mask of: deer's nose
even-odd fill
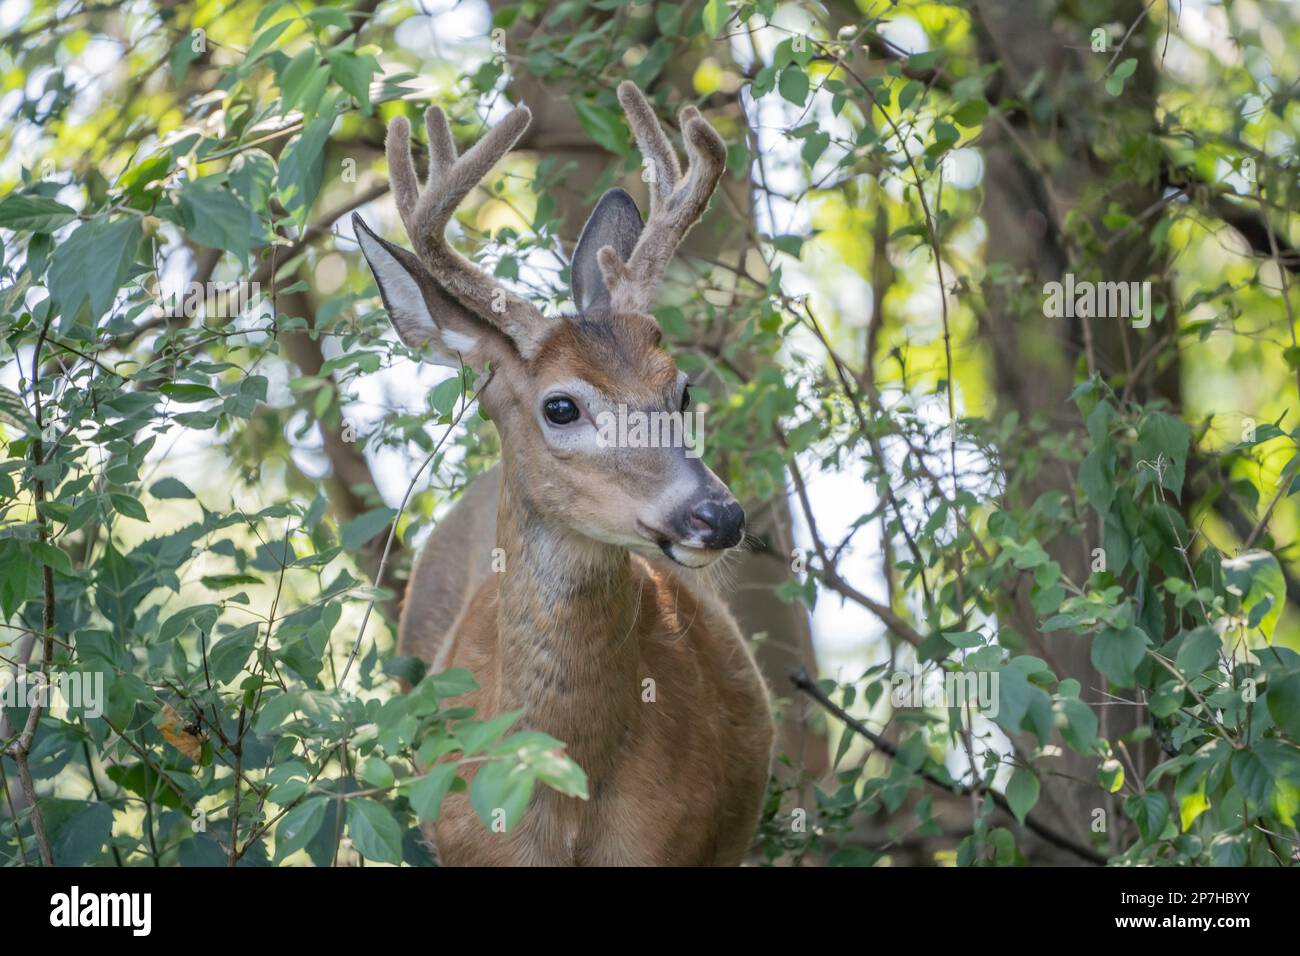
[[[744,511],[734,499],[728,500],[706,499],[693,507],[688,516],[688,524],[691,530],[700,535],[702,546],[712,549],[722,549],[729,548],[739,543],[743,534],[745,519]]]

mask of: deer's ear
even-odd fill
[[[605,193],[597,204],[584,227],[571,262],[571,285],[574,302],[579,313],[584,314],[609,303],[610,293],[598,262],[599,251],[605,247],[612,247],[622,263],[630,258],[643,229],[643,222],[635,202],[627,192],[619,188],[612,188]]]
[[[430,362],[455,368],[462,363],[472,367],[481,366],[486,359],[495,358],[493,351],[504,344],[504,337],[479,319],[447,293],[432,277],[414,254],[387,241],[375,234],[357,213],[351,218],[358,242],[375,278],[389,318],[403,343],[416,351],[431,345]]]

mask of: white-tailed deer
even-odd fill
[[[724,169],[725,144],[694,107],[681,111],[681,126],[689,161],[685,174],[650,104],[632,83],[617,90],[638,144],[654,168],[650,214],[644,226],[631,196],[617,188],[605,193],[585,226],[571,261],[575,315],[550,318],[503,287],[450,247],[444,232],[456,207],[527,129],[531,114],[520,106],[458,158],[444,113],[428,109],[429,175],[420,192],[404,117],[389,124],[387,154],[395,200],[416,255],[384,241],[355,216],[356,233],[397,333],[411,348],[429,347],[437,361],[494,372],[479,398],[501,435],[502,463],[472,485],[428,540],[412,574],[400,627],[400,651],[424,659],[433,669],[468,668],[482,687],[464,699],[484,717],[522,708],[522,725],[560,738],[590,779],[588,802],[541,789],[513,832],[489,833],[461,794],[448,797],[432,836],[443,864],[735,865],[754,836],[767,781],[773,732],[765,685],[730,615],[710,588],[678,568],[702,568],[742,541],[744,513],[724,484],[684,447],[620,447],[600,439],[596,419],[623,406],[637,413],[680,412],[689,402],[686,378],[661,346],[661,329],[648,313],[659,282],[680,240],[702,215]],[[504,571],[491,573],[492,547],[503,549]]]

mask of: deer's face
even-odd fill
[[[689,382],[660,344],[660,327],[648,316],[599,314],[566,321],[543,342],[533,359],[504,365],[483,398],[501,434],[504,461],[514,492],[524,496],[537,514],[592,539],[653,555],[661,552],[679,564],[696,569],[712,563],[743,538],[744,512],[724,484],[697,456],[699,413],[690,406]]]
[[[689,568],[706,566],[743,538],[744,513],[723,483],[702,464],[688,435],[689,384],[660,344],[660,329],[648,314],[656,288],[678,243],[703,213],[725,167],[725,144],[693,106],[679,115],[690,166],[684,172],[649,102],[635,86],[625,81],[617,92],[642,153],[652,170],[650,220],[644,224],[632,198],[621,189],[610,189],[593,210],[574,251],[571,270],[574,316],[546,316],[448,246],[444,231],[456,205],[523,133],[531,118],[526,108],[518,107],[465,154],[458,155],[443,112],[431,107],[424,118],[429,141],[429,178],[421,194],[411,154],[409,123],[401,116],[390,123],[387,150],[394,197],[418,256],[380,239],[354,214],[356,233],[398,334],[413,349],[427,349],[434,362],[492,372],[480,399],[501,433],[505,470],[511,494],[522,495],[539,516],[597,541],[666,556]]]

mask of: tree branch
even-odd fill
[[[789,678],[796,688],[810,697],[854,731],[868,740],[879,750],[892,759],[897,757],[898,749],[892,742],[875,733],[832,701],[817,685],[803,668]],[[1027,815],[1023,825],[1049,844],[1069,852],[1094,865],[1106,865],[1107,858],[1091,848],[1078,843]],[[1014,818],[1009,803],[1001,794],[991,789],[975,788],[963,785],[956,786],[925,770],[921,770],[917,773],[928,782],[947,791],[963,796],[987,794],[998,807]]]

